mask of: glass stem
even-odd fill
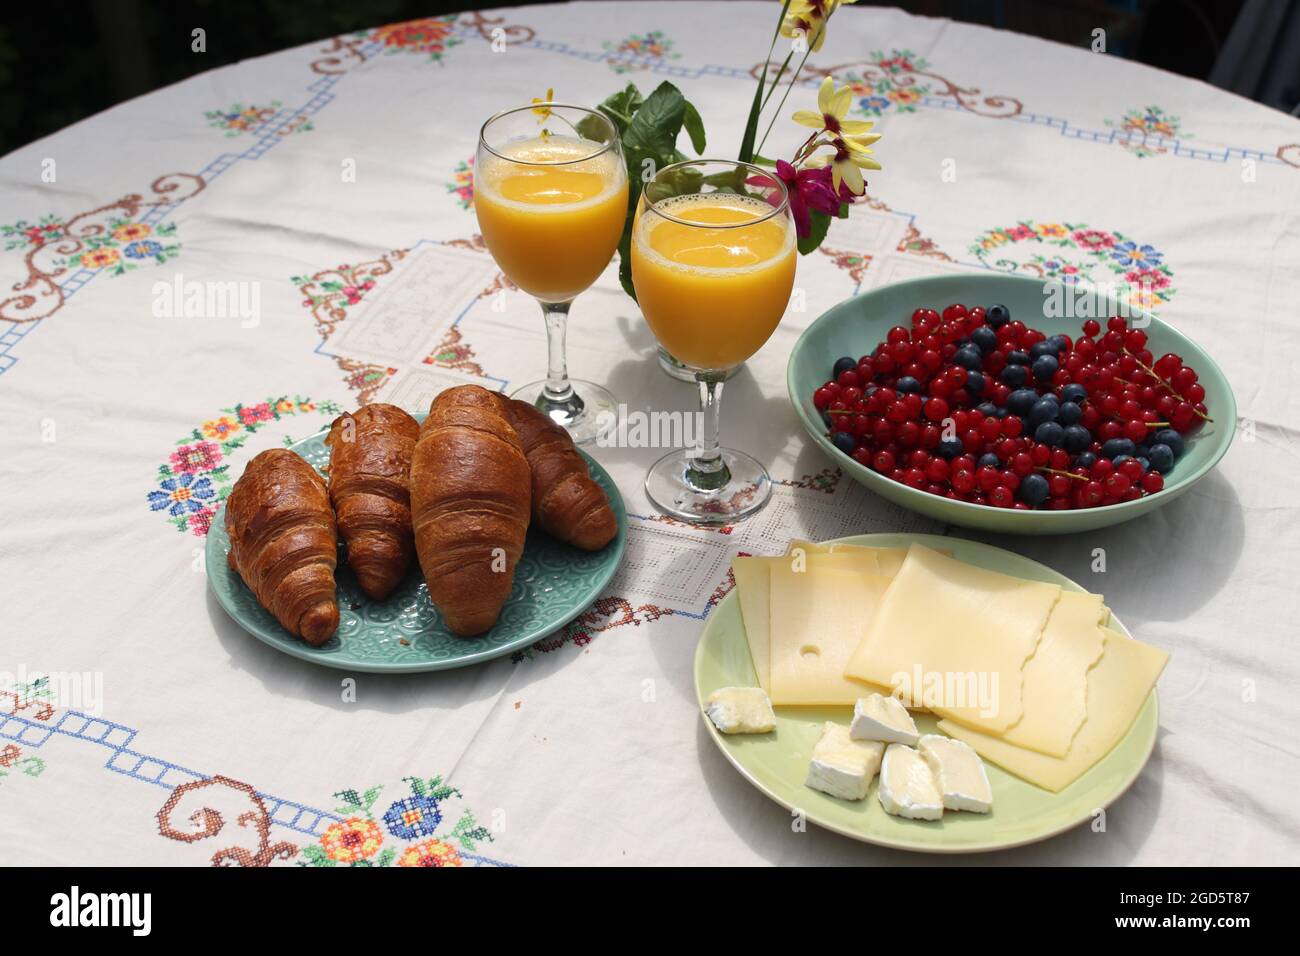
[[[720,401],[726,372],[701,372],[696,375],[699,386],[703,425],[698,436],[696,449],[687,468],[686,478],[689,485],[700,491],[712,491],[725,487],[731,480],[730,472],[722,457],[719,441],[720,421]]]
[[[566,346],[566,324],[571,302],[548,303],[541,302],[546,324],[548,347],[548,367],[546,384],[536,403],[538,408],[549,414],[559,410],[570,416],[575,416],[583,410],[583,402],[575,393],[567,375]]]

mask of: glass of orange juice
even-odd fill
[[[666,514],[693,523],[731,523],[765,506],[772,486],[764,465],[743,452],[719,446],[719,403],[726,374],[756,353],[777,327],[791,295],[796,267],[796,237],[784,184],[771,173],[746,163],[720,160],[692,160],[663,168],[645,185],[632,230],[631,270],[638,303],[659,344],[691,371],[699,385],[703,421],[695,448],[671,453],[651,466],[644,487],[652,503]]]
[[[569,431],[576,443],[590,442],[616,423],[615,400],[607,390],[594,383],[568,378],[565,346],[566,322],[573,298],[588,288],[608,265],[622,235],[628,211],[628,182],[618,134],[610,119],[595,110],[549,102],[502,111],[489,119],[481,130],[475,164],[475,210],[483,239],[502,272],[519,288],[535,297],[543,307],[548,339],[547,379],[522,386],[511,397],[532,403]]]

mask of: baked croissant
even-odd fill
[[[372,600],[381,601],[387,598],[409,570],[414,553],[409,490],[409,473],[412,454],[419,432],[419,424],[401,408],[377,402],[336,418],[325,440],[331,452],[328,488],[336,516],[338,531],[345,544],[347,563],[355,573],[362,591]]]
[[[590,476],[586,462],[578,452],[568,432],[531,404],[516,400],[503,399],[509,420],[518,434],[532,473],[532,517],[544,531],[565,542],[588,551],[600,550],[618,534],[617,521],[604,491]]]
[[[337,558],[337,535],[334,515],[324,481],[304,459],[287,449],[277,448],[261,452],[249,462],[227,499],[225,522],[231,545],[227,561],[254,593],[260,604],[272,613],[284,628],[313,645],[321,645],[335,633],[339,622],[334,575]]]
[[[432,599],[448,629],[459,636],[473,636],[493,626],[511,590],[515,568],[522,553],[530,514],[530,471],[517,434],[504,415],[500,397],[474,384],[447,389],[436,397],[422,426],[411,464],[411,505],[417,554]]]

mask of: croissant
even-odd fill
[[[589,551],[599,550],[609,543],[618,533],[617,521],[604,491],[590,476],[586,462],[578,452],[568,432],[531,404],[516,400],[504,399],[508,418],[519,436],[532,473],[532,517],[543,530],[562,541]]]
[[[412,453],[419,433],[419,424],[401,408],[377,402],[342,415],[334,421],[324,443],[330,448],[329,495],[335,510],[339,533],[346,546],[347,563],[355,573],[362,591],[373,600],[381,601],[387,598],[409,570],[414,553],[409,490],[409,473]]]
[[[517,434],[504,415],[498,396],[476,385],[464,385],[445,390],[436,397],[421,428],[411,464],[411,502],[416,549],[431,598],[449,629],[459,636],[473,636],[493,626],[510,593],[515,568],[522,553],[530,514],[530,471]]]
[[[314,645],[321,645],[335,633],[339,622],[334,575],[337,558],[337,538],[335,520],[324,481],[305,460],[285,448],[264,450],[250,461],[228,497],[225,522],[231,545],[227,561],[252,590],[260,604],[272,613],[285,629]]]

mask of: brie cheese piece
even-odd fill
[[[984,813],[990,812],[992,807],[992,789],[979,754],[966,743],[938,734],[926,734],[919,739],[919,750],[934,775],[941,793],[944,807],[948,809]]]
[[[760,687],[724,687],[713,692],[707,699],[705,712],[718,730],[725,734],[762,734],[775,730],[775,718],[769,698]]]
[[[892,815],[921,820],[937,820],[942,817],[944,806],[942,794],[934,774],[924,757],[916,750],[902,744],[892,743],[885,751],[880,772],[881,776],[878,793],[883,810]]]
[[[846,727],[832,722],[826,722],[820,738],[814,748],[805,784],[809,787],[844,800],[860,800],[866,797],[871,782],[880,767],[885,747],[883,743],[852,740]]]
[[[919,736],[914,721],[904,705],[895,698],[878,693],[856,700],[853,719],[849,731],[851,737],[856,740],[879,741],[890,743],[899,743],[916,746]]]

